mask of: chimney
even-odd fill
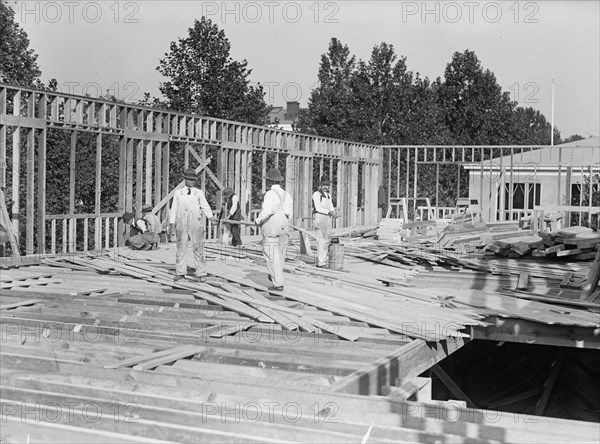
[[[299,112],[299,102],[295,101],[288,101],[286,105],[286,108],[285,119],[288,120],[294,121],[298,116]]]

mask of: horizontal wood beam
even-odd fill
[[[0,114],[0,125],[16,126],[24,128],[34,129],[46,129],[46,122],[44,119],[21,116],[4,115]]]
[[[395,385],[399,381],[416,377],[442,360],[466,344],[470,340],[463,338],[450,338],[446,340],[433,343],[417,339],[401,347],[393,353],[363,367],[327,389],[330,392],[345,393],[365,395],[380,395],[383,386]]]
[[[475,339],[544,345],[571,347],[579,348],[600,349],[600,328],[580,327],[544,324],[518,319],[506,319],[493,316],[485,319],[485,321],[493,324],[487,327],[471,327],[471,337]]]
[[[129,129],[125,129],[124,132],[125,137],[133,139],[153,141],[166,142],[170,141],[170,137],[168,134],[152,133],[153,132],[138,131]]]

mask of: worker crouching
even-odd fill
[[[153,249],[157,249],[160,238],[160,233],[162,230],[162,225],[157,216],[151,213],[152,209],[151,205],[147,204],[142,207],[142,218],[136,219],[133,213],[127,212],[120,217],[126,225],[126,230],[124,234],[125,244],[136,250],[140,250],[144,251]]]

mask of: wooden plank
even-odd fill
[[[46,127],[39,132],[37,141],[38,147],[38,158],[37,185],[38,189],[37,202],[37,252],[44,255],[46,251],[46,221],[45,217],[46,213],[46,166],[47,132]],[[45,93],[41,98],[38,111],[40,116],[46,116],[47,104],[47,96]]]
[[[27,149],[26,166],[27,170],[26,175],[26,254],[34,254],[34,238],[35,202],[35,129],[30,129],[27,133]]]
[[[590,249],[582,249],[576,248],[578,249],[567,249],[556,252],[558,257],[569,256],[577,255],[583,253],[587,253],[591,251]]]
[[[559,285],[560,287],[564,287],[568,286],[574,274],[573,272],[568,272],[563,278],[560,284]]]
[[[437,343],[428,343],[419,339],[414,340],[386,356],[366,365],[329,388],[328,392],[361,394],[359,395],[377,395],[381,393],[381,387],[389,385],[396,385],[396,380],[410,379],[417,376],[451,354],[466,343],[465,339],[459,338],[455,340],[450,339]]]
[[[156,203],[160,202],[162,195],[162,144],[158,143],[155,147],[154,174],[154,198],[153,202]]]
[[[101,214],[101,202],[102,180],[102,133],[98,133],[96,136],[96,156],[95,179],[94,206],[96,214]],[[94,233],[95,237],[94,242],[94,249],[102,249],[102,221],[101,217],[95,217],[95,226]],[[104,107],[102,107],[100,112],[104,111]]]
[[[12,139],[12,189],[11,198],[13,202],[12,209],[9,209],[14,231],[19,242],[20,240],[19,220],[18,215],[20,211],[20,180],[21,158],[21,127],[16,127],[13,132]],[[17,116],[20,115],[21,101],[22,92],[18,89],[13,98],[13,115]]]
[[[516,288],[516,289],[521,290],[527,290],[529,279],[529,274],[527,273],[520,273],[519,275],[518,282]]]
[[[472,408],[477,408],[473,402],[464,392],[450,377],[440,366],[436,364],[431,369],[433,372],[450,391],[451,393],[459,399],[467,402],[467,407]]]
[[[153,170],[152,166],[153,160],[153,141],[147,141],[145,148],[145,189],[144,204],[152,204],[152,180]]]
[[[152,214],[158,214],[161,210],[173,197],[176,191],[181,188],[185,185],[185,181],[181,181],[174,189],[167,193],[165,197],[157,204],[156,204],[152,210]],[[203,169],[209,164],[210,164],[211,158],[208,158],[205,162],[200,164],[199,166],[195,168],[195,172],[197,173]],[[168,179],[166,182],[163,176],[163,185],[168,186]],[[168,158],[163,160],[168,168]],[[190,152],[194,153],[193,148],[190,148]]]
[[[0,310],[5,310],[12,309],[24,306],[27,306],[34,305],[43,301],[39,299],[28,299],[30,300],[25,300],[14,303],[2,305],[0,305]]]
[[[559,244],[545,249],[545,253],[548,254],[560,252],[560,251],[565,250],[565,245],[563,244]]]
[[[221,338],[229,335],[233,335],[241,331],[243,331],[253,327],[259,324],[252,322],[245,322],[243,323],[237,322],[229,325],[222,323],[218,329],[213,332],[211,332],[209,336],[213,338]]]
[[[545,415],[548,407],[552,399],[552,397],[555,387],[560,375],[566,356],[566,351],[563,349],[559,349],[557,356],[554,362],[549,376],[544,385],[544,389],[541,397],[538,401],[535,408],[535,415]]]
[[[254,308],[255,308],[271,318],[283,328],[287,330],[298,330],[299,324],[293,321],[289,318],[284,315],[277,310],[256,304],[254,304]],[[252,298],[264,301],[267,299],[263,297],[254,289],[247,289],[243,292]]]
[[[581,300],[591,300],[591,297],[597,289],[600,278],[600,248],[596,253],[596,255],[589,272],[588,277],[584,285],[583,290],[580,297]]]
[[[0,187],[0,225],[5,227],[11,246],[11,255],[14,257],[19,257],[20,255],[18,237],[10,220],[7,209],[6,204],[4,191]],[[3,263],[5,258],[1,258]]]
[[[132,366],[136,370],[150,370],[162,365],[167,364],[189,357],[206,350],[206,345],[199,346],[189,345],[177,347],[158,352],[135,357],[111,364],[105,365],[104,368],[119,368]]]

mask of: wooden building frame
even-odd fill
[[[409,218],[423,214],[426,208],[417,206],[420,199],[427,198],[431,199],[435,218],[442,218],[454,211],[458,199],[469,198],[478,202],[484,220],[488,222],[500,222],[518,219],[527,212],[515,208],[511,192],[507,202],[503,191],[507,186],[509,190],[526,174],[532,183],[538,183],[540,166],[532,162],[521,164],[515,161],[514,157],[525,152],[550,148],[558,151],[558,156],[562,159],[562,147],[558,145],[552,147],[541,145],[523,146],[511,145],[503,146],[481,145],[475,146],[441,145],[415,146],[411,145],[384,146],[382,173],[383,183],[387,189],[388,203],[404,198],[409,204]],[[600,164],[592,165],[563,165],[559,163],[556,173],[555,189],[545,190],[556,198],[555,208],[565,207],[566,211],[592,214],[600,211],[599,207],[592,207],[593,196],[599,192],[589,187],[589,205],[576,209],[570,208],[570,185],[575,172],[581,169],[581,175],[587,174],[591,176],[599,172]],[[445,167],[455,169],[452,173],[445,175],[445,179],[455,176],[454,199],[441,199],[440,190],[443,186],[441,179],[443,175],[440,170]],[[477,181],[475,194],[468,192],[472,181]],[[472,174],[466,167],[477,165],[477,175]],[[429,166],[427,177],[423,178],[423,171]],[[560,191],[564,185],[568,186],[566,194]],[[511,160],[506,163],[507,156]]]
[[[342,211],[336,227],[344,227],[378,223],[377,201],[363,196],[376,196],[380,181],[381,147],[297,133],[267,127],[131,105],[86,97],[0,84],[0,188],[5,189],[10,174],[11,217],[15,231],[19,232],[18,213],[25,210],[26,226],[24,232],[25,254],[66,253],[78,250],[77,227],[83,224],[83,250],[119,246],[119,216],[126,211],[140,211],[142,204],[160,205],[160,213],[164,220],[168,211],[169,177],[172,172],[169,163],[170,146],[177,142],[185,144],[184,164],[179,168],[194,167],[200,173],[200,185],[204,187],[208,178],[220,189],[230,185],[240,197],[244,218],[250,221],[260,203],[252,200],[253,190],[260,186],[261,193],[265,192],[265,180],[260,184],[252,184],[252,164],[258,162],[264,174],[272,165],[285,168],[286,188],[294,198],[294,222],[308,226],[312,211],[311,195],[319,175],[326,174],[336,178],[334,184],[338,206]],[[71,133],[71,165],[69,179],[69,211],[65,214],[46,214],[46,178],[47,132],[52,127]],[[78,134],[83,132],[96,134],[96,182],[95,211],[90,214],[77,214],[75,206],[75,177],[74,168]],[[119,191],[117,212],[105,213],[100,212],[102,147],[105,136],[116,136],[119,140]],[[26,202],[19,202],[20,178],[26,166]],[[216,172],[208,167],[207,148],[216,149]],[[7,165],[7,137],[12,137],[12,165]],[[22,137],[26,137],[26,165],[21,164]],[[215,236],[215,226],[208,225],[209,236]],[[274,162],[267,162],[268,153],[274,153]],[[355,179],[360,169],[362,176],[360,182]],[[218,193],[216,208],[221,208]],[[357,200],[360,193],[364,203]]]
[[[425,209],[418,206],[419,199],[428,198],[432,203],[434,217],[441,218],[453,211],[459,198],[469,198],[488,203],[480,208],[485,221],[505,221],[505,212],[496,210],[495,206],[507,207],[510,215],[515,211],[512,199],[505,203],[504,187],[516,183],[514,155],[545,146],[380,146],[351,142],[248,124],[55,92],[18,87],[0,83],[0,187],[13,201],[8,209],[16,234],[22,233],[26,254],[69,253],[81,250],[108,248],[120,245],[119,216],[126,211],[139,212],[143,204],[151,204],[164,220],[168,212],[171,195],[170,176],[179,173],[169,161],[173,146],[183,146],[183,163],[178,169],[193,167],[199,173],[200,185],[204,190],[209,180],[220,190],[229,185],[240,196],[244,219],[254,219],[260,205],[258,196],[266,191],[264,176],[270,166],[279,166],[286,175],[285,186],[294,199],[294,223],[308,227],[312,216],[311,195],[320,175],[327,174],[332,178],[336,206],[342,211],[336,222],[336,228],[377,224],[380,216],[378,192],[381,185],[387,192],[387,203],[402,199],[408,203],[411,220]],[[49,214],[46,208],[46,177],[47,135],[49,129],[57,129],[70,135],[69,207],[65,214]],[[95,199],[93,213],[78,213],[75,204],[75,166],[78,149],[78,135],[83,133],[95,135]],[[103,148],[107,137],[118,138],[119,191],[116,212],[101,212],[101,192]],[[469,182],[472,178],[464,166],[480,164],[478,196],[469,196]],[[558,166],[557,189],[569,182],[574,166]],[[260,169],[263,181],[252,184],[252,170]],[[208,224],[207,231],[209,239],[217,236],[215,224]],[[19,214],[24,212],[25,227],[19,227]],[[216,193],[215,211],[220,209],[220,193]],[[21,188],[25,189],[25,202],[20,201]],[[501,163],[508,155],[512,159],[506,166]],[[450,173],[442,171],[449,168],[457,170]],[[591,214],[595,211],[591,206],[586,211]],[[244,227],[246,235],[253,230]],[[562,205],[557,192],[557,205]]]

